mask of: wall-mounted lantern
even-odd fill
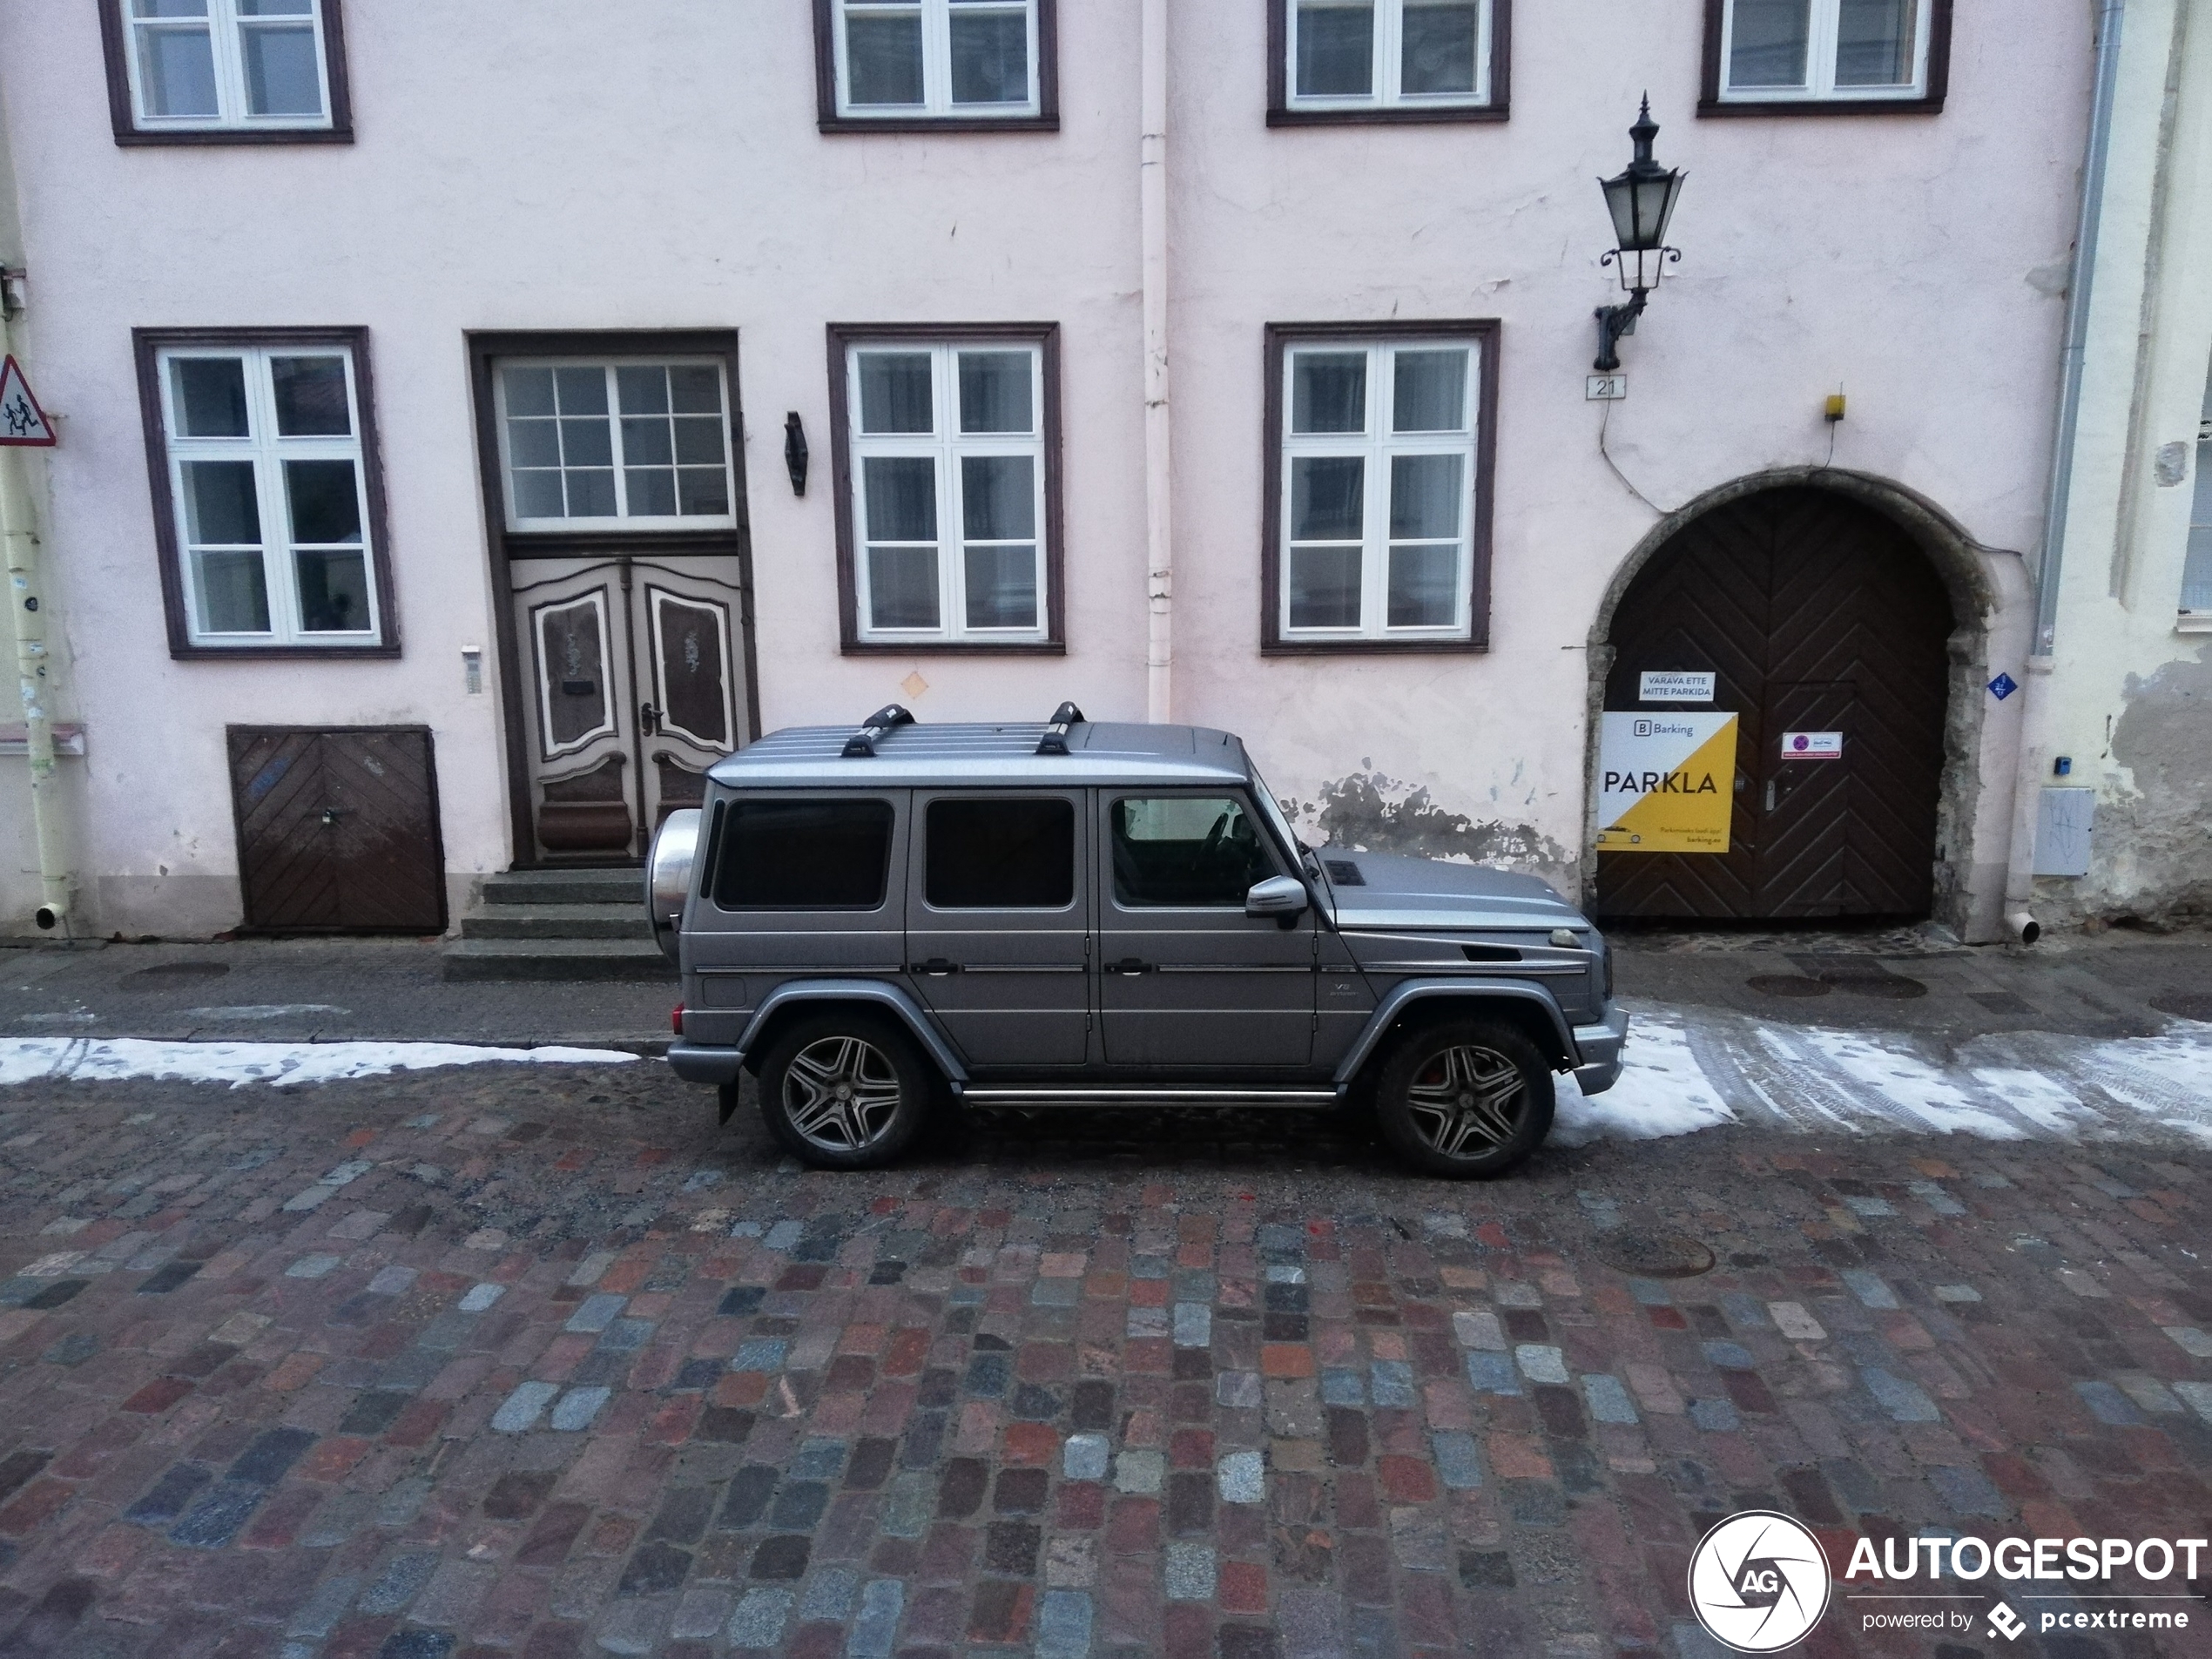
[[[785,432],[784,456],[794,496],[804,497],[809,462],[809,452],[799,413],[792,411],[787,413]]]
[[[1617,246],[1602,257],[1601,265],[1615,265],[1622,286],[1631,296],[1626,304],[1600,307],[1595,314],[1600,349],[1594,368],[1602,374],[1620,368],[1615,346],[1619,338],[1634,332],[1635,320],[1645,309],[1648,293],[1657,287],[1665,264],[1680,261],[1680,253],[1664,243],[1668,226],[1685,172],[1662,167],[1652,157],[1653,140],[1660,128],[1652,121],[1646,93],[1637,123],[1629,130],[1635,149],[1630,164],[1619,176],[1600,181],[1615,230]]]

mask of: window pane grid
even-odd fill
[[[833,45],[840,114],[856,118],[1034,116],[1038,113],[1036,0],[840,0]]]
[[[1287,0],[1285,84],[1289,108],[1318,110],[1488,105],[1493,0]]]
[[[167,352],[158,359],[187,620],[192,643],[251,645],[375,644],[381,630],[366,529],[366,487],[351,355],[341,347],[316,347]]]
[[[495,392],[511,529],[544,530],[610,528],[726,529],[735,523],[728,448],[728,418],[720,365],[709,361],[664,359],[645,361],[505,360],[495,367]]]
[[[147,129],[179,128],[327,127],[330,124],[327,65],[320,0],[280,7],[246,0],[103,0],[124,6],[126,31],[125,57],[138,125]]]
[[[1919,98],[1926,94],[1925,66],[1933,0],[1726,0],[1722,48],[1723,95],[1732,102]]]
[[[848,353],[848,419],[853,448],[858,624],[863,639],[1032,641],[1045,636],[1044,460],[1042,442],[1042,351],[1031,345],[853,347]]]
[[[1285,351],[1285,390],[1278,625],[1286,638],[1379,639],[1466,637],[1472,546],[1477,347],[1464,342],[1411,342],[1394,346],[1293,346]]]
[[[2180,611],[2192,615],[2212,614],[2212,383],[2209,383],[2195,451],[2189,529],[2185,552]]]

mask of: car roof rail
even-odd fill
[[[1085,722],[1085,717],[1080,708],[1069,699],[1057,706],[1039,740],[1035,752],[1038,755],[1063,755],[1069,752],[1068,737],[1071,725]]]
[[[841,758],[873,758],[876,753],[876,744],[898,726],[914,724],[915,717],[901,705],[892,703],[875,711],[846,741],[841,751]]]

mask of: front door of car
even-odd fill
[[[974,1069],[1000,1070],[1081,1066],[1090,1055],[1090,887],[1086,791],[914,792],[907,910],[907,953],[909,980]]]
[[[1111,1065],[1177,1070],[1305,1067],[1311,1059],[1315,1006],[1314,916],[1310,908],[1290,926],[1244,914],[1244,895],[1258,880],[1296,873],[1283,865],[1242,792],[1222,791],[1107,790],[1099,794],[1099,996],[1105,1062]]]

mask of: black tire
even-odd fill
[[[1375,1112],[1383,1136],[1402,1158],[1427,1173],[1453,1178],[1489,1177],[1507,1173],[1526,1160],[1546,1138],[1552,1123],[1555,1101],[1550,1065],[1528,1039],[1511,1025],[1494,1020],[1460,1019],[1419,1026],[1398,1038],[1376,1077]]]
[[[801,1021],[787,1030],[766,1055],[760,1073],[760,1108],[767,1128],[794,1157],[812,1167],[827,1170],[871,1170],[892,1163],[908,1149],[927,1117],[937,1077],[906,1033],[889,1022],[866,1013],[830,1013]]]

